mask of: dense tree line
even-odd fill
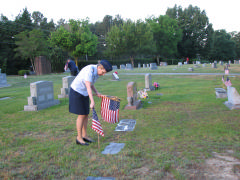
[[[26,8],[12,21],[2,14],[0,20],[0,68],[9,74],[17,74],[17,70],[27,69],[31,66],[34,71],[34,58],[37,56],[46,56],[52,63],[52,71],[57,72],[62,71],[65,60],[69,57],[74,58],[77,62],[80,60],[85,62],[92,59],[95,60],[105,58],[111,60],[119,61],[124,59],[134,64],[134,59],[142,60],[147,59],[158,62],[169,59],[184,59],[188,57],[192,60],[199,59],[211,61],[216,60],[231,60],[240,58],[240,32],[232,32],[228,33],[224,30],[214,30],[209,20],[205,11],[202,11],[197,7],[190,6],[184,9],[180,6],[175,5],[174,7],[167,10],[165,15],[154,16],[144,20],[138,20],[135,22],[130,19],[125,20],[119,15],[113,16],[106,15],[101,22],[89,23],[89,19],[77,20],[70,19],[69,22],[61,18],[55,25],[52,19],[49,23],[47,19],[41,12],[36,11],[31,14]]]

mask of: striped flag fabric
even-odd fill
[[[104,121],[111,123],[115,123],[119,122],[119,111],[120,103],[119,101],[115,101],[105,96],[100,97],[102,98],[101,107],[101,115]]]
[[[91,128],[99,134],[104,137],[104,133],[101,125],[96,112],[94,108],[93,111],[92,124]]]
[[[227,76],[227,79],[225,83],[225,84],[227,87],[232,85],[230,80]]]

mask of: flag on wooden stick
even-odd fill
[[[92,126],[90,127],[99,134],[104,137],[104,133],[101,125],[96,112],[94,108],[93,109]]]
[[[101,96],[102,100],[101,105],[101,115],[104,121],[111,123],[115,123],[119,122],[119,114],[120,100],[117,98],[113,99],[115,98],[110,98],[106,96]]]
[[[225,84],[227,87],[232,85],[230,80],[227,76],[227,79],[225,83]]]

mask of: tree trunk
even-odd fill
[[[157,64],[160,65],[159,59],[159,55],[157,55]]]
[[[131,63],[133,68],[134,68],[134,56],[130,56]]]
[[[32,58],[30,58],[30,59],[32,66],[34,72],[36,73],[36,71]]]

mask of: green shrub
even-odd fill
[[[23,76],[25,74],[29,75],[30,74],[30,70],[19,70],[18,73],[18,75]]]

